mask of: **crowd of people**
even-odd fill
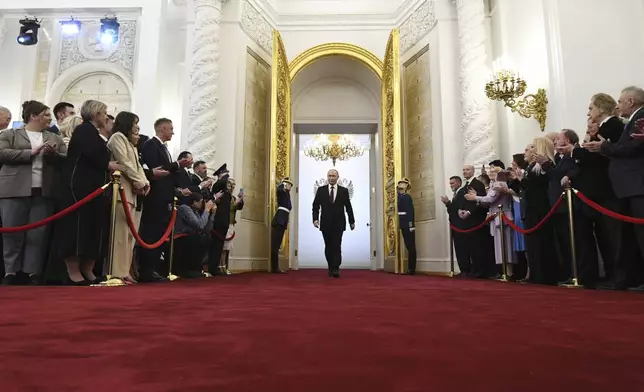
[[[644,224],[627,220],[623,216],[637,218],[644,222],[644,89],[632,86],[623,89],[617,102],[608,94],[600,93],[592,96],[588,110],[587,130],[582,140],[574,130],[566,129],[535,138],[522,153],[514,154],[509,168],[500,160],[494,160],[477,173],[473,165],[464,165],[461,176],[452,176],[449,183],[454,196],[441,198],[449,214],[455,252],[461,277],[478,278],[499,278],[504,273],[509,279],[549,285],[560,284],[579,284],[587,288],[644,291]],[[563,195],[571,188],[572,214],[568,213],[568,201]],[[501,222],[501,212],[517,229]],[[576,260],[576,275],[572,262]]]
[[[122,111],[112,118],[103,102],[88,99],[81,107],[79,116],[71,103],[61,102],[51,110],[38,100],[23,103],[22,126],[10,127],[12,115],[6,108],[0,107],[0,175],[0,218],[4,228],[14,228],[42,221],[61,211],[74,210],[39,227],[2,233],[2,284],[66,283],[72,285],[87,285],[103,283],[108,275],[129,283],[164,281],[171,274],[186,277],[230,274],[227,263],[235,235],[236,213],[244,207],[243,189],[235,196],[235,183],[225,163],[210,176],[205,161],[194,161],[191,152],[183,150],[175,161],[166,146],[174,134],[172,120],[160,117],[154,124],[154,137],[141,136],[136,113]],[[578,283],[588,288],[644,291],[644,223],[644,191],[644,89],[629,86],[622,91],[618,101],[603,93],[594,95],[589,103],[587,129],[582,140],[574,130],[566,129],[535,138],[522,153],[514,154],[508,168],[501,159],[490,162],[477,173],[473,165],[464,165],[462,175],[449,178],[452,197],[441,196],[449,216],[460,277],[477,278],[499,278],[543,284]],[[113,235],[113,254],[109,257],[112,193],[107,191],[114,176],[120,181]],[[174,264],[170,268],[166,238],[173,227],[175,234]],[[288,190],[292,184],[287,178],[277,192],[281,210],[291,211],[290,198],[279,197],[279,190]],[[274,253],[279,246],[284,231],[275,230]],[[565,189],[579,191],[576,197],[571,191],[572,221]],[[272,271],[280,273],[276,254],[271,254]],[[174,226],[170,224],[177,204]]]
[[[95,99],[82,103],[79,116],[73,104],[61,102],[52,110],[40,101],[27,101],[22,106],[22,125],[10,127],[12,115],[6,108],[0,107],[0,213],[2,226],[12,231],[2,233],[2,285],[53,283],[75,285],[101,284],[109,277],[118,279],[127,284],[162,281],[173,275],[191,278],[215,275],[229,275],[228,262],[233,243],[236,214],[244,205],[243,190],[234,196],[236,184],[225,163],[210,176],[205,161],[194,161],[190,151],[182,151],[175,161],[167,147],[174,134],[172,120],[160,117],[154,124],[154,136],[150,138],[140,133],[138,115],[123,110],[114,117],[108,114],[106,104]],[[111,206],[114,199],[109,184],[115,179],[120,182],[112,239],[115,245],[110,249]],[[174,229],[176,241],[173,263],[170,268],[167,235]],[[70,212],[35,229],[23,227],[45,220],[62,211]],[[172,227],[175,204],[177,213]]]

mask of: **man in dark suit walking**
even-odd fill
[[[332,169],[327,172],[328,185],[319,187],[314,198],[312,211],[313,225],[322,231],[325,244],[325,255],[328,266],[328,276],[339,277],[339,268],[341,264],[341,246],[343,233],[346,229],[346,224],[345,209],[348,216],[349,223],[351,230],[355,230],[355,220],[348,189],[337,184],[339,177],[338,170]]]
[[[284,234],[288,226],[292,204],[290,196],[290,191],[293,185],[292,181],[287,176],[277,188],[277,210],[271,222],[271,241],[270,272],[279,274],[284,273],[279,266],[279,250],[283,241]]]

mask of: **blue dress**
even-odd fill
[[[516,252],[522,252],[526,251],[525,240],[524,235],[516,231],[513,231],[513,250]],[[523,220],[522,222],[521,215],[520,202],[518,198],[513,198],[513,213],[514,221],[515,225],[524,230]]]

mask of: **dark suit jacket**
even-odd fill
[[[219,192],[223,190],[223,194],[221,198],[217,200],[217,208],[214,219],[214,229],[223,235],[227,232],[230,222],[232,195],[228,192],[227,185],[228,184],[229,174],[225,174],[214,183],[211,189],[211,193],[213,197]]]
[[[51,127],[47,129],[48,131],[57,135],[60,135],[60,131],[58,127],[56,125],[52,125]]]
[[[318,188],[313,202],[312,215],[313,221],[319,221],[321,231],[334,230],[346,231],[346,224],[345,209],[349,219],[349,224],[355,224],[354,215],[347,188],[337,185],[335,191],[337,192],[335,196],[335,201],[331,203],[329,192],[329,186],[326,185]]]
[[[281,207],[288,209],[290,211],[292,208],[290,193],[285,190],[283,184],[280,184],[277,188],[277,204],[278,208],[271,222],[272,226],[278,226],[287,227],[290,217],[290,213],[282,209],[278,209]]]
[[[575,183],[575,187],[591,199],[600,203],[609,200],[615,199],[615,195],[613,190],[608,171],[610,159],[602,154],[591,152],[581,147],[576,147],[573,151],[573,158],[579,166],[580,170],[576,178],[572,179]],[[605,122],[600,128],[598,134],[607,140],[617,142],[621,136],[624,126],[620,119],[616,117],[612,117]],[[593,140],[600,140],[594,136]]]
[[[527,227],[534,227],[548,213],[551,208],[549,196],[548,192],[549,188],[550,180],[547,174],[543,173],[535,173],[533,170],[535,164],[530,164],[526,169],[526,173],[522,180],[514,180],[508,183],[509,187],[515,191],[520,196],[521,200],[520,206],[521,212],[521,217]]]
[[[86,122],[76,127],[70,140],[67,153],[67,159],[63,169],[63,178],[67,185],[64,189],[71,189],[74,200],[78,200],[91,193],[108,182],[109,182],[108,170],[111,154],[107,147],[105,140],[101,137],[96,128],[90,122]]]
[[[572,157],[565,155],[561,157],[557,155],[554,163],[550,161],[543,164],[542,166],[545,172],[547,173],[549,182],[548,189],[548,198],[552,207],[560,197],[564,189],[561,185],[561,181],[564,176],[568,176],[573,186],[576,186],[575,180],[578,176],[580,171],[579,166],[577,165]],[[557,210],[557,213],[566,213],[567,211],[565,204],[561,204]],[[579,202],[575,202],[575,206],[579,206]]]
[[[158,139],[153,137],[146,141],[141,150],[141,156],[144,164],[146,164],[150,170],[154,168],[161,167],[170,171],[171,175],[156,179],[148,177],[150,181],[150,192],[145,198],[145,204],[151,203],[157,206],[164,206],[173,203],[173,199],[175,195],[175,174],[179,169],[178,162],[172,162],[166,151],[166,149]]]
[[[471,188],[476,192],[477,196],[485,196],[487,193],[484,184],[476,178],[472,178],[467,186],[465,186],[458,190],[453,200],[450,204],[448,211],[453,219],[452,224],[459,229],[467,229],[472,228],[482,223],[487,217],[488,208],[477,204],[476,201],[469,201],[465,199],[465,195]],[[461,219],[458,215],[458,210],[462,210],[469,211],[471,215],[465,219]]]
[[[410,228],[414,227],[415,222],[415,218],[413,200],[410,194],[405,193],[401,194],[399,192],[398,197],[398,210],[399,228]]]
[[[609,170],[609,174],[615,194],[619,199],[644,195],[644,141],[633,139],[630,135],[635,131],[634,126],[636,121],[644,117],[644,107],[636,112],[632,120],[625,126],[619,139],[616,143],[612,142],[606,142],[602,144],[601,153],[610,158]]]

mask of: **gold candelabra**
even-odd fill
[[[331,160],[334,166],[335,166],[337,160],[343,161],[363,155],[364,149],[355,143],[348,137],[345,135],[332,134],[328,135],[318,135],[314,137],[313,143],[305,148],[304,151],[305,156],[313,158],[318,161],[324,161]]]
[[[511,111],[517,113],[525,118],[533,118],[539,122],[542,131],[544,131],[547,117],[547,106],[548,102],[545,89],[538,89],[537,93],[524,96],[527,86],[526,82],[516,74],[508,70],[503,70],[496,73],[490,81],[486,83],[485,90],[487,97],[492,100],[503,101],[506,107],[510,107]]]

